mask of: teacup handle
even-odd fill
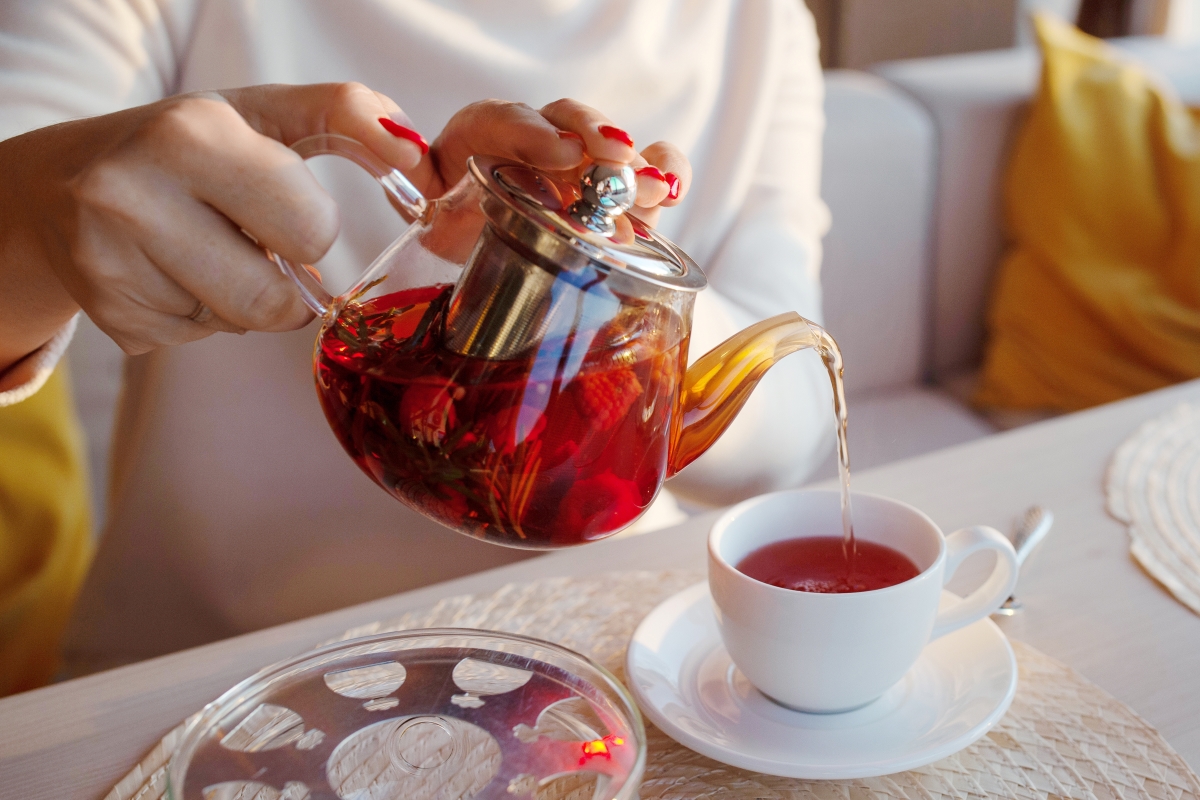
[[[994,550],[997,555],[996,564],[991,574],[981,586],[960,601],[940,611],[936,618],[931,637],[931,641],[990,615],[1012,594],[1017,582],[1019,566],[1015,552],[1009,540],[993,527],[974,526],[961,529],[946,537],[946,562],[942,582],[948,581],[967,557],[983,550]]]
[[[338,134],[319,134],[299,139],[290,148],[305,159],[320,155],[337,155],[357,164],[374,177],[404,216],[411,222],[423,215],[428,204],[426,199],[402,173],[391,167],[358,141]],[[314,269],[305,265],[299,265],[267,249],[267,254],[298,286],[305,304],[323,319],[329,314],[335,299],[324,287]],[[361,277],[356,286],[362,282]]]

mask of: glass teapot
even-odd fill
[[[629,213],[637,190],[631,167],[595,161],[576,185],[518,163],[476,155],[458,185],[436,201],[427,201],[408,180],[351,138],[320,134],[292,146],[304,158],[325,154],[346,157],[373,174],[411,226],[379,256],[351,289],[332,297],[310,268],[268,253],[299,286],[306,302],[324,321],[315,350],[315,378],[321,406],[343,447],[367,475],[399,501],[460,533],[517,548],[544,549],[575,545],[609,536],[632,523],[650,506],[663,482],[704,452],[732,421],[761,377],[779,358],[805,347],[816,347],[828,361],[837,351],[822,328],[791,312],[748,327],[687,367],[693,304],[707,279],[687,254]]]

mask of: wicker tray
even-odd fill
[[[1125,706],[1064,665],[1019,642],[1013,642],[1021,673],[1019,688],[1010,711],[994,730],[961,752],[920,769],[877,778],[836,781],[805,781],[767,776],[732,768],[693,753],[649,725],[649,764],[641,790],[642,799],[696,800],[700,798],[794,800],[866,800],[870,798],[1020,798],[1149,798],[1200,798],[1200,780],[1152,727]],[[621,677],[625,647],[639,621],[663,599],[703,578],[694,572],[623,572],[586,580],[558,579],[510,585],[488,595],[454,597],[396,619],[347,631],[345,638],[386,631],[438,626],[485,628],[524,634],[554,641],[591,656]],[[165,766],[182,732],[181,724],[108,794],[106,800],[158,800],[165,791]]]

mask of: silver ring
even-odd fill
[[[192,312],[186,318],[199,324],[205,324],[214,317],[213,313],[202,301],[197,300],[196,306]]]

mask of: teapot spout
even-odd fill
[[[676,474],[708,449],[731,424],[764,374],[782,358],[802,349],[814,348],[827,366],[833,386],[838,424],[845,428],[845,403],[841,385],[842,365],[840,352],[831,336],[820,326],[793,312],[787,312],[755,324],[734,335],[695,361],[686,371],[681,392],[677,426],[673,432],[668,460],[668,476]]]

